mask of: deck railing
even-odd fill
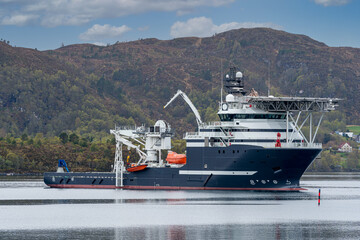
[[[296,142],[291,142],[287,143],[285,142],[281,142],[281,147],[279,148],[322,148],[322,144],[320,143],[316,143]],[[237,144],[256,145],[261,146],[267,148],[274,148],[275,146],[275,139],[274,142],[260,142],[262,141],[256,142],[257,141],[250,142],[246,142],[246,140],[243,142],[229,142],[232,144]],[[187,139],[204,139],[204,136],[199,134],[198,132],[188,132],[184,134],[184,138]],[[228,141],[229,138],[232,139],[234,138],[231,136],[225,137],[223,133],[219,132],[220,133],[216,133],[216,135],[220,135],[217,137],[222,137],[223,140]],[[214,144],[214,146],[221,146],[225,147],[226,146],[220,144],[220,142]],[[216,138],[215,133],[212,133],[211,137],[215,137]]]

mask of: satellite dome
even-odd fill
[[[236,78],[242,78],[243,76],[242,72],[238,71],[236,74]]]
[[[226,102],[234,102],[235,100],[235,99],[234,95],[230,94],[229,93],[226,97]]]
[[[229,79],[229,74],[227,74],[226,77],[226,79]]]
[[[154,126],[155,128],[158,127],[160,128],[160,132],[163,132],[170,127],[168,125],[164,120],[158,120],[155,124]]]

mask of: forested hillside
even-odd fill
[[[360,124],[360,49],[329,47],[308,37],[265,28],[231,30],[208,38],[182,38],[170,40],[146,39],[129,42],[120,42],[104,47],[87,44],[65,46],[52,51],[41,51],[10,46],[7,42],[0,42],[0,168],[7,171],[25,172],[26,165],[39,171],[48,171],[58,158],[67,158],[74,170],[108,170],[113,159],[114,143],[108,131],[116,125],[152,124],[160,118],[169,122],[176,131],[176,138],[180,139],[185,131],[193,131],[196,127],[195,118],[187,105],[178,99],[166,109],[162,108],[178,89],[184,90],[198,109],[204,121],[218,120],[216,114],[220,97],[221,69],[226,72],[230,66],[235,66],[246,75],[245,87],[249,89],[254,88],[261,94],[267,94],[268,86],[271,85],[271,94],[277,96],[295,96],[338,97],[343,99],[338,111],[326,115],[323,126],[319,132],[317,140],[324,143],[324,147],[330,149],[338,145],[343,139],[329,133],[337,130],[346,131],[346,124]],[[339,163],[345,169],[353,169],[359,166],[351,163],[345,158],[340,161],[331,152],[325,152],[323,160],[314,163],[312,170],[330,170]],[[58,138],[63,133],[78,137],[78,141],[63,142]],[[184,142],[179,141],[176,147],[179,151],[184,151]],[[357,151],[347,159],[359,159]],[[354,148],[358,147],[355,142],[351,142]]]
[[[0,136],[42,133],[46,136],[56,136],[65,130],[88,136],[105,136],[115,124],[150,124],[160,118],[167,120],[176,128],[179,137],[185,130],[193,130],[195,126],[195,119],[185,104],[178,102],[173,103],[168,109],[161,108],[179,88],[187,93],[198,108],[205,121],[215,120],[220,93],[220,80],[221,64],[225,72],[231,66],[237,66],[247,77],[246,88],[253,87],[264,95],[267,91],[268,77],[270,81],[272,95],[334,97],[344,98],[340,111],[346,113],[346,123],[351,124],[360,124],[359,115],[360,101],[355,100],[359,98],[360,82],[360,50],[351,48],[333,48],[302,35],[296,35],[270,29],[259,28],[234,30],[206,38],[182,38],[164,41],[155,39],[147,39],[130,42],[121,42],[104,47],[87,44],[65,46],[51,51],[42,51],[13,47],[5,43],[0,43],[0,103],[2,107],[0,117]]]

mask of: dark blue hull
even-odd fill
[[[193,189],[236,190],[288,190],[292,191],[301,190],[299,183],[300,178],[307,168],[316,157],[320,153],[321,149],[307,148],[298,149],[294,148],[290,149],[286,148],[267,149],[260,147],[248,145],[233,145],[228,147],[195,147],[187,148],[187,164],[180,168],[172,168],[168,167],[162,168],[147,168],[141,171],[128,173],[124,173],[123,186],[124,189]],[[49,172],[44,174],[44,181],[49,187],[70,188],[116,188],[115,181],[115,173],[53,173]]]

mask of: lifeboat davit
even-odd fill
[[[130,172],[134,172],[144,170],[147,166],[147,164],[144,164],[140,165],[136,165],[126,169],[128,170],[126,171]]]
[[[175,152],[170,151],[167,156],[166,161],[171,164],[186,164],[186,155],[184,154],[178,154]]]

